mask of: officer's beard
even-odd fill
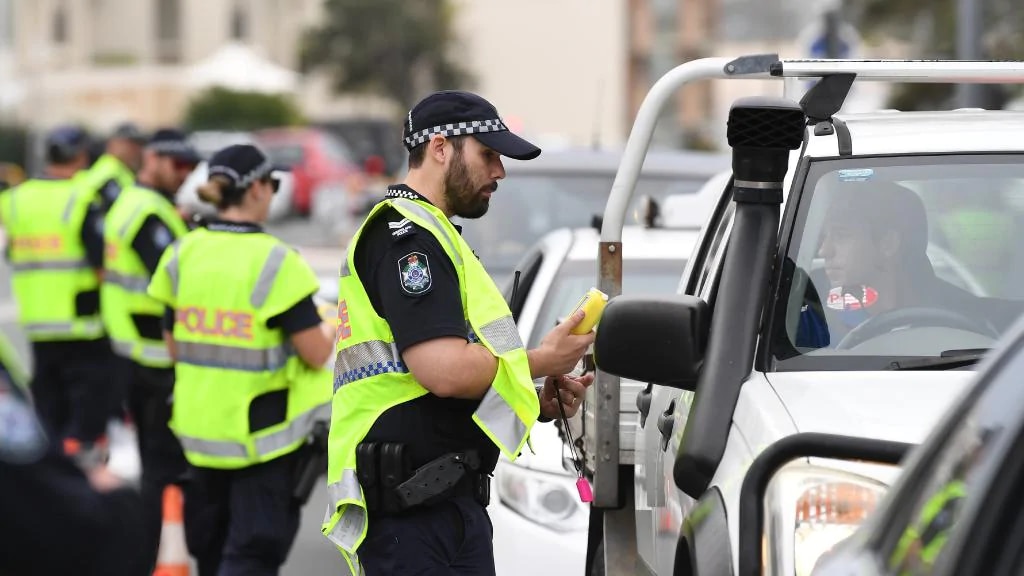
[[[489,197],[483,193],[496,191],[497,183],[492,183],[480,186],[475,183],[465,163],[460,149],[455,148],[453,158],[445,177],[445,200],[449,211],[456,216],[468,219],[475,219],[484,216],[489,208]]]

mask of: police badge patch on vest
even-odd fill
[[[428,260],[426,255],[420,252],[411,252],[398,260],[398,265],[401,285],[404,292],[413,296],[418,296],[427,293],[432,285],[432,278],[430,273]]]
[[[9,383],[4,375],[0,375],[0,461],[12,464],[29,464],[39,459],[45,452],[47,439],[29,404],[17,391],[13,390],[13,385]]]

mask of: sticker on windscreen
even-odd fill
[[[873,175],[873,169],[867,168],[863,169],[849,169],[839,170],[838,173],[839,180],[845,182],[862,182],[870,179]]]

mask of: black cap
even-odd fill
[[[208,176],[220,175],[230,180],[234,189],[239,190],[245,190],[253,183],[272,174],[274,168],[268,157],[258,147],[248,144],[235,144],[227,147],[215,153],[208,162]]]
[[[80,153],[88,150],[91,143],[89,135],[82,127],[74,125],[64,125],[55,128],[47,134],[45,142],[47,153],[48,162],[61,164],[71,162]]]
[[[118,125],[111,134],[111,138],[127,139],[139,143],[144,144],[147,142],[147,138],[143,132],[139,129],[137,125],[132,122],[125,122]]]
[[[161,155],[168,156],[181,161],[198,164],[201,160],[197,150],[192,145],[188,140],[186,135],[181,131],[176,129],[165,128],[156,131],[150,138],[145,148],[151,150]]]
[[[505,156],[520,160],[531,160],[540,155],[541,149],[510,131],[492,104],[478,95],[463,91],[440,91],[425,97],[408,112],[403,133],[404,145],[408,151],[425,143],[436,133],[447,137],[465,135],[471,135],[486,146]]]

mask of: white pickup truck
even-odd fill
[[[657,82],[640,109],[605,211],[598,257],[599,288],[615,297],[622,285],[622,225],[659,111],[681,85],[697,79],[783,79],[788,94],[797,78],[817,81],[798,103],[785,97],[746,98],[733,104],[727,124],[734,170],[708,184],[718,187],[718,204],[705,224],[674,297],[621,296],[611,299],[600,325],[594,351],[599,375],[587,401],[596,425],[586,427],[582,443],[600,522],[591,521],[592,574],[722,575],[807,575],[821,555],[858,527],[893,482],[906,449],[921,441],[969,382],[974,364],[1024,310],[1024,113],[974,110],[840,114],[853,81],[1021,83],[1024,79],[1024,62],[780,60],[775,54],[708,59],[682,64]],[[637,399],[641,425],[631,463],[620,459],[620,378],[651,383]]]

